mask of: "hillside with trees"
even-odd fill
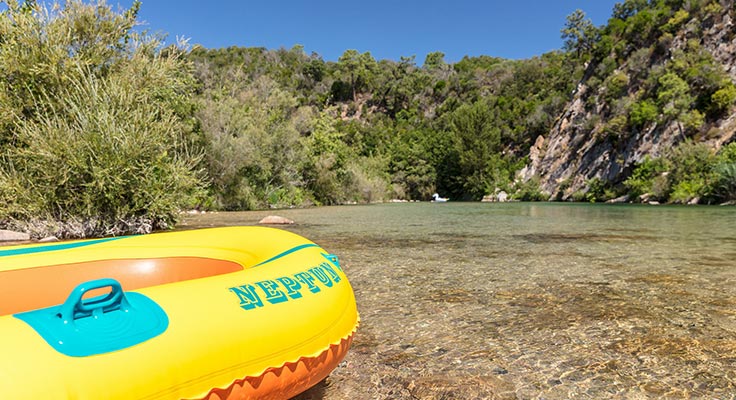
[[[495,187],[508,188],[517,172],[535,136],[548,132],[574,86],[572,74],[581,74],[564,53],[551,53],[531,60],[515,61],[487,57],[465,58],[456,64],[445,63],[443,53],[431,53],[419,67],[414,58],[376,61],[370,54],[348,50],[335,62],[326,62],[316,55],[306,55],[300,46],[287,50],[233,48],[214,50],[195,48],[188,54],[201,85],[196,97],[198,104],[197,116],[208,144],[206,169],[214,174],[215,205],[227,209],[296,205],[308,200],[321,205],[390,199],[428,200],[437,190],[456,199],[478,200]]]
[[[734,181],[736,174],[734,138],[736,123],[733,107],[736,96],[736,51],[733,1],[627,1],[616,5],[607,26],[593,30],[574,15],[569,17],[566,32],[568,37],[567,46],[587,69],[573,97],[548,134],[538,138],[530,154],[531,162],[521,175],[526,179],[539,179],[543,190],[559,200],[606,200],[623,195],[622,200],[691,203],[720,203],[734,200]]]
[[[7,1],[0,20],[0,226],[63,237],[145,232],[174,225],[181,209],[239,210],[384,201],[392,199],[428,200],[435,191],[454,200],[475,200],[504,191],[516,200],[567,200],[602,201],[626,195],[632,201],[723,203],[736,199],[736,144],[734,140],[736,89],[733,1],[627,0],[615,6],[608,24],[595,28],[580,10],[570,15],[561,30],[565,48],[525,60],[509,60],[490,56],[468,57],[450,64],[439,50],[418,61],[413,55],[396,60],[376,60],[370,53],[347,49],[337,61],[328,61],[297,46],[290,49],[241,48],[211,49],[188,45],[162,46],[162,39],[135,30],[139,2],[131,10],[117,11],[104,3],[90,4],[75,0],[53,9],[31,2]]]

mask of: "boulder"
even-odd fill
[[[509,195],[504,191],[499,189],[500,188],[496,188],[494,192],[494,194],[490,194],[486,195],[482,198],[481,202],[505,202],[510,201]]]
[[[0,242],[7,241],[26,241],[30,240],[30,235],[26,233],[7,230],[0,230]]]
[[[281,225],[294,224],[294,221],[284,217],[278,216],[267,216],[265,217],[259,221],[259,224],[272,224]]]
[[[606,203],[625,203],[629,201],[629,195],[628,194],[606,201]]]

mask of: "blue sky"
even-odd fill
[[[328,61],[335,61],[346,49],[355,49],[361,52],[369,51],[375,58],[397,60],[402,56],[415,56],[418,64],[422,63],[427,53],[437,51],[445,53],[447,62],[456,62],[466,55],[473,56],[486,55],[516,59],[529,58],[562,47],[560,32],[567,16],[577,9],[583,10],[596,26],[606,23],[617,0],[415,0],[377,0],[357,2],[346,0],[272,0],[268,1],[234,0],[217,1],[187,0],[142,0],[140,19],[150,31],[167,33],[170,41],[175,41],[177,36],[190,39],[190,44],[200,44],[208,48],[218,48],[231,46],[264,47],[269,49],[290,48],[298,44],[304,46],[306,53],[315,52]],[[108,0],[108,4],[130,5],[133,0]]]

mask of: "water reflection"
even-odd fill
[[[736,390],[736,209],[719,207],[661,207],[564,204],[432,204],[424,203],[286,210],[276,212],[298,223],[285,228],[300,233],[338,254],[354,287],[363,322],[347,359],[321,385],[299,397],[335,399],[610,398],[735,398]],[[186,219],[187,227],[252,224],[271,212],[202,214]]]

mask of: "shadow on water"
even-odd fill
[[[659,207],[547,204],[430,204],[424,203],[270,211],[298,222],[285,228],[310,238],[338,255],[354,289],[362,322],[347,358],[325,380],[296,399],[401,399],[734,398],[736,394],[736,254],[733,246],[736,235],[736,211],[705,207]],[[194,224],[255,224],[266,212],[198,216]]]

